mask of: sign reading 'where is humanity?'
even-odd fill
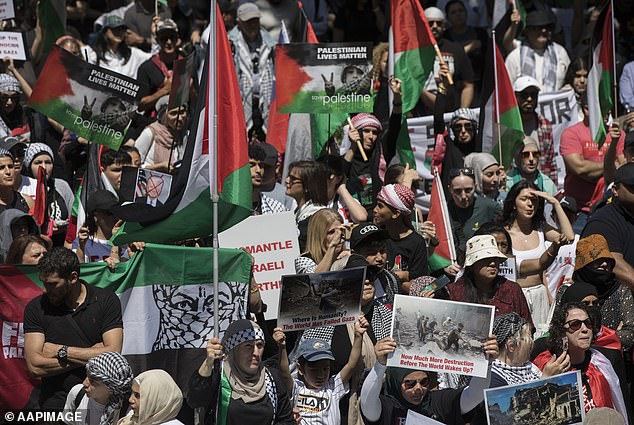
[[[325,43],[321,44],[301,43],[293,43],[276,46],[276,92],[279,113],[301,113],[372,112],[373,107],[372,84],[372,43]]]

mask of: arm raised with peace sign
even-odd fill
[[[335,93],[335,87],[333,82],[334,78],[334,74],[332,73],[331,73],[329,81],[322,73],[321,76],[322,77],[324,84],[324,89],[326,93],[327,96],[333,96]]]
[[[95,97],[89,105],[86,95],[84,95],[84,102],[83,106],[81,110],[81,118],[84,119],[90,119],[92,115],[92,110],[95,104],[97,99]]]

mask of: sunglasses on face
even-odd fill
[[[541,152],[533,152],[529,151],[527,152],[522,152],[521,154],[522,158],[527,159],[531,157],[531,156],[534,158],[539,158],[541,154],[539,153]]]
[[[1,96],[0,94],[0,101],[5,102],[9,101],[7,100],[12,100],[13,103],[15,103],[19,102],[20,98],[20,96],[19,94],[15,94],[11,95],[2,94]]]
[[[527,99],[530,97],[530,98],[535,99],[538,95],[539,92],[537,91],[523,91],[519,93],[520,97]]]
[[[469,176],[470,177],[474,177],[474,172],[472,168],[455,168],[450,170],[450,179],[452,179],[461,175]]]
[[[437,26],[441,27],[443,25],[443,21],[430,21],[432,20],[428,21],[430,27]]]
[[[467,124],[456,124],[452,125],[452,130],[456,133],[458,133],[463,129],[468,132],[472,132],[474,129],[473,124],[469,123],[465,123]]]
[[[587,329],[592,329],[592,322],[590,318],[586,318],[588,319],[582,320],[584,321],[576,319],[566,322],[564,326],[568,331],[572,333],[577,331],[582,328],[580,326],[585,325]]]
[[[162,35],[158,37],[158,41],[163,43],[169,40],[176,42],[174,41],[176,41],[178,37],[174,34],[169,34],[167,35]]]
[[[422,387],[427,387],[429,384],[429,379],[430,378],[427,377],[420,379],[408,379],[403,381],[403,385],[404,385],[406,389],[412,389],[418,384]]]

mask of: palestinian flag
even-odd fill
[[[42,28],[44,37],[42,44],[42,50],[44,54],[48,53],[51,48],[59,37],[63,36],[66,32],[66,20],[67,16],[66,11],[66,1],[62,0],[40,0],[38,3],[38,14],[40,21],[39,23]]]
[[[214,329],[212,267],[212,249],[165,246],[148,244],[144,251],[137,253],[129,262],[117,264],[115,272],[111,271],[104,262],[81,264],[80,276],[89,284],[112,290],[120,297],[124,326],[123,351],[136,374],[148,369],[161,368],[169,372],[184,391],[191,376],[200,365],[206,353],[204,348]],[[23,314],[26,303],[43,292],[36,266],[0,266],[0,328],[2,332],[2,353],[0,361],[0,411],[6,409],[19,410],[26,406],[32,391],[39,381],[28,377],[24,356]],[[220,337],[231,322],[246,317],[251,258],[245,251],[219,248],[219,309]]]
[[[607,132],[603,119],[609,114],[614,103],[613,94],[613,84],[615,84],[614,67],[614,44],[612,4],[610,0],[601,13],[597,21],[592,39],[591,47],[590,70],[588,75],[587,92],[590,131],[594,142],[601,147],[605,141]]]
[[[389,35],[390,44],[389,49],[389,61],[390,73],[402,81],[402,102],[403,120],[397,143],[397,151],[402,163],[407,163],[415,169],[415,162],[408,131],[406,116],[417,104],[425,82],[433,71],[435,56],[434,46],[436,42],[420,4],[417,0],[392,0],[391,5],[391,25]]]
[[[488,77],[483,79],[483,87],[481,96],[480,119],[478,137],[478,143],[481,148],[477,151],[488,152],[494,155],[501,165],[510,166],[514,155],[516,151],[523,141],[524,133],[521,117],[514,91],[502,56],[495,42],[489,38],[489,47],[486,54],[483,75]],[[498,127],[500,132],[498,136]],[[500,159],[500,150],[502,154]]]
[[[219,202],[218,207],[219,231],[225,230],[251,215],[252,199],[251,177],[248,162],[248,150],[246,128],[236,73],[221,13],[217,12],[216,43],[217,63],[217,87],[212,90],[207,90],[210,70],[206,66],[200,92],[208,95],[199,97],[199,103],[190,130],[182,165],[173,180],[169,197],[163,206],[154,207],[141,204],[125,205],[115,210],[115,215],[126,222],[112,240],[112,244],[119,245],[135,241],[167,243],[211,235],[213,229],[211,191],[213,183],[218,185]],[[209,124],[209,109],[211,96],[217,96],[217,141],[209,134],[212,128]],[[215,161],[211,156],[216,142],[217,156]]]
[[[269,117],[267,127],[266,142],[274,146],[281,154],[285,151],[288,132],[290,114],[277,112],[277,104],[276,85],[274,82],[270,105]],[[283,20],[282,23],[278,43],[280,45],[286,44],[290,42],[287,30]]]
[[[511,25],[511,14],[516,8],[520,14],[521,22],[516,35],[520,35],[524,28],[526,17],[526,11],[521,0],[494,0],[492,23],[491,27],[495,29],[496,33],[496,42],[501,46],[503,42],[504,35],[505,33]]]
[[[431,272],[437,271],[455,262],[456,260],[456,252],[454,244],[454,240],[449,213],[441,180],[437,170],[434,168],[433,175],[434,175],[432,187],[431,199],[428,220],[434,223],[439,244],[434,250],[434,254],[430,257],[428,262]]]

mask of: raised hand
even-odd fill
[[[324,89],[326,93],[327,96],[333,96],[335,93],[335,87],[333,82],[334,80],[334,75],[335,74],[331,73],[329,81],[322,73],[321,76],[324,83]]]

